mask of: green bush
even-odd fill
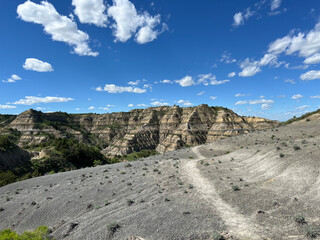
[[[53,239],[49,237],[49,232],[48,228],[44,226],[41,226],[36,229],[37,230],[31,231],[26,231],[20,235],[15,232],[15,231],[8,229],[6,229],[0,232],[0,240],[48,240],[52,239],[51,240]]]
[[[4,171],[0,170],[0,187],[15,182],[17,180],[17,176],[11,171],[10,170],[6,171]]]
[[[5,152],[10,150],[14,148],[15,148],[15,144],[11,141],[9,137],[5,135],[1,135],[3,136],[0,136],[0,151]]]

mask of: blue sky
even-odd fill
[[[24,1],[0,0],[0,114],[15,114],[31,108],[45,112],[56,111],[65,111],[71,113],[81,113],[90,112],[103,113],[121,111],[163,105],[193,106],[205,103],[211,106],[226,106],[241,115],[259,116],[279,120],[283,120],[320,108],[320,2],[316,0],[303,1],[299,0],[202,0],[196,1],[148,0],[74,0]]]

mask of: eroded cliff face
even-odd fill
[[[186,146],[192,146],[212,142],[218,139],[245,133],[256,130],[272,128],[278,125],[278,122],[256,117],[241,117],[229,109],[218,107],[210,107],[206,105],[201,105],[196,107],[181,108],[177,106],[169,107],[158,107],[133,110],[129,112],[124,112],[105,114],[70,114],[58,112],[56,113],[44,113],[33,110],[29,110],[19,115],[9,124],[5,127],[15,129],[22,134],[19,141],[19,146],[28,145],[41,143],[53,137],[66,137],[71,136],[89,144],[103,146],[103,153],[110,156],[127,154],[145,149],[155,149],[159,152],[171,151]]]

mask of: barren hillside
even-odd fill
[[[320,122],[312,117],[310,120],[276,128],[232,137],[197,147],[181,149],[134,162],[108,165],[39,177],[16,183],[0,188],[0,206],[2,207],[0,229],[11,228],[19,232],[45,225],[53,229],[52,235],[58,239],[212,239],[220,234],[227,239],[303,239],[317,236],[319,228],[320,168],[319,156]]]

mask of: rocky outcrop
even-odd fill
[[[167,107],[168,106],[142,109],[136,109],[129,112],[122,112],[106,114],[70,114],[58,112],[56,113],[44,113],[33,110],[29,110],[17,116],[7,127],[15,129],[21,132],[20,145],[39,143],[46,141],[51,137],[68,137],[72,136],[84,142],[95,145],[97,144],[105,148],[101,151],[106,155],[122,155],[145,149],[155,149],[160,152],[171,151],[186,146],[192,146],[214,141],[218,139],[262,129],[267,129],[277,126],[279,122],[256,117],[242,117],[228,109],[220,107],[210,107],[207,105],[198,105],[200,106],[183,108],[177,106]]]

